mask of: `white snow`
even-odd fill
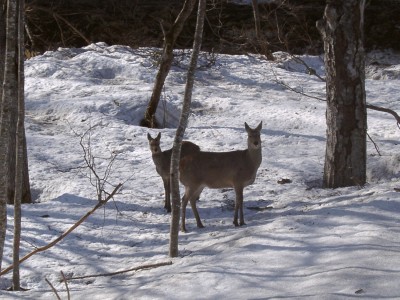
[[[399,281],[400,263],[400,195],[396,190],[400,185],[399,129],[391,115],[368,110],[368,133],[379,147],[381,157],[368,140],[368,183],[363,187],[321,189],[325,147],[325,103],[287,89],[284,84],[297,91],[324,99],[325,83],[307,73],[303,65],[283,53],[276,53],[277,62],[268,62],[259,57],[218,55],[214,66],[197,70],[193,99],[193,108],[185,138],[210,151],[226,151],[246,148],[245,122],[254,127],[262,120],[263,161],[254,184],[245,189],[245,226],[237,228],[232,225],[234,196],[233,190],[203,190],[198,207],[205,229],[197,229],[190,207],[186,222],[189,233],[180,234],[180,258],[168,258],[169,228],[170,216],[163,209],[164,189],[151,158],[146,135],[162,132],[162,149],[171,148],[183,96],[186,74],[183,67],[174,67],[167,79],[158,117],[165,121],[166,129],[151,130],[138,126],[150,95],[157,68],[153,59],[156,49],[134,49],[97,43],[81,49],[60,49],[26,61],[26,125],[32,190],[36,204],[23,206],[21,256],[47,244],[69,228],[97,203],[96,190],[90,183],[83,161],[83,151],[79,144],[81,135],[89,130],[91,150],[96,157],[97,172],[103,176],[113,155],[117,155],[107,182],[113,185],[123,183],[122,191],[56,246],[33,256],[21,265],[22,286],[30,290],[26,292],[10,292],[3,290],[11,285],[11,272],[0,279],[0,299],[56,299],[45,278],[52,283],[63,299],[67,299],[67,292],[59,271],[71,277],[114,272],[146,264],[172,261],[172,265],[107,277],[98,277],[69,281],[71,299],[351,299],[400,299]],[[367,102],[400,111],[400,62],[390,53],[375,55],[373,61],[385,60],[384,64],[375,64],[367,70]],[[8,230],[3,266],[7,267],[12,261],[13,206],[9,206]],[[321,57],[303,56],[303,60],[323,77],[324,71]],[[291,184],[277,184],[281,178],[291,179]]]

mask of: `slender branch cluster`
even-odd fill
[[[87,172],[83,172],[84,176],[88,178],[90,183],[96,190],[97,200],[100,202],[104,201],[105,198],[111,194],[107,190],[107,186],[115,187],[112,183],[108,182],[113,169],[114,164],[118,155],[118,153],[114,151],[110,150],[109,156],[105,157],[97,156],[94,151],[92,143],[93,132],[95,128],[100,126],[102,123],[97,123],[99,124],[91,125],[84,133],[79,133],[71,128],[75,136],[79,137],[79,145],[83,151],[83,155],[84,167],[75,168],[79,170],[86,169],[89,171]],[[102,166],[105,160],[106,164],[105,168],[101,168],[101,164]],[[100,170],[103,170],[101,175]]]

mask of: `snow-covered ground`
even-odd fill
[[[232,225],[234,196],[233,190],[203,190],[198,206],[205,228],[197,229],[190,207],[186,222],[189,232],[180,236],[180,258],[168,258],[169,227],[170,217],[163,209],[164,192],[161,179],[156,173],[148,147],[147,134],[162,132],[162,149],[171,148],[182,100],[186,76],[183,62],[173,68],[167,80],[158,116],[166,125],[166,129],[151,130],[138,126],[151,92],[156,72],[155,49],[132,49],[122,46],[109,46],[99,43],[80,49],[60,49],[26,61],[26,122],[32,191],[37,204],[23,206],[22,255],[47,244],[65,231],[97,203],[96,189],[91,185],[84,167],[81,140],[95,155],[96,171],[101,177],[108,169],[111,157],[115,157],[108,179],[109,184],[123,183],[122,191],[56,246],[32,257],[21,265],[22,285],[30,291],[17,293],[0,290],[0,299],[56,299],[45,279],[52,283],[63,299],[68,299],[65,284],[60,282],[60,270],[67,276],[83,276],[120,271],[143,265],[171,261],[172,265],[111,276],[69,281],[70,299],[354,299],[400,299],[399,281],[400,263],[400,160],[399,129],[391,115],[368,110],[368,133],[380,149],[380,157],[372,142],[368,141],[368,182],[365,186],[332,190],[321,188],[325,146],[325,103],[316,99],[325,97],[325,85],[316,77],[307,74],[303,66],[284,53],[276,53],[277,62],[269,62],[257,57],[218,55],[213,66],[198,69],[193,97],[193,107],[185,137],[209,151],[226,151],[246,148],[245,122],[254,127],[262,120],[263,160],[254,184],[244,190],[246,226],[236,228]],[[392,53],[375,52],[368,57],[367,102],[400,111],[400,59]],[[11,263],[13,209],[10,205],[4,267]],[[304,55],[303,60],[320,74],[324,74],[322,58]],[[0,278],[1,289],[11,286],[11,273]],[[203,55],[200,63],[205,66],[211,59]],[[290,91],[285,85],[314,98]],[[287,184],[277,183],[283,178],[292,180]]]

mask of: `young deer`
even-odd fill
[[[204,227],[201,221],[196,205],[196,200],[200,195],[205,186],[212,189],[234,187],[236,198],[233,225],[238,226],[245,225],[243,211],[243,189],[255,181],[257,171],[261,163],[262,158],[260,132],[262,128],[262,121],[256,128],[252,130],[245,122],[245,128],[248,134],[248,149],[228,152],[196,152],[182,158],[180,164],[180,181],[185,187],[185,191],[182,202],[181,231],[186,232],[185,221],[186,207],[189,200],[197,223],[197,227],[201,228]],[[240,223],[238,223],[238,214],[240,210]]]
[[[170,168],[171,162],[172,148],[163,152],[160,147],[160,143],[161,133],[158,134],[156,138],[152,138],[148,132],[147,138],[148,137],[150,149],[152,153],[152,158],[155,165],[157,173],[160,175],[163,181],[165,192],[165,203],[164,208],[168,211],[166,212],[171,212],[170,189]],[[194,153],[200,151],[200,147],[193,143],[187,141],[183,141],[181,151],[181,157],[185,157],[186,155]]]

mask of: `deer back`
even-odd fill
[[[205,152],[201,151],[182,157],[180,165],[180,180],[186,186],[193,186],[195,187],[206,186],[210,188],[220,188],[240,186],[244,187],[253,183],[256,177],[257,171],[262,161],[260,132],[262,123],[256,129],[252,129],[245,124],[248,135],[248,149],[228,152]]]
[[[159,133],[156,138],[152,138],[150,134],[148,136],[149,146],[152,153],[152,158],[155,165],[157,173],[162,177],[165,178],[169,177],[170,173],[170,168],[172,152],[172,148],[162,152],[160,145],[161,133]],[[183,141],[181,151],[181,157],[183,157],[200,151],[200,147],[192,142],[187,141]]]

